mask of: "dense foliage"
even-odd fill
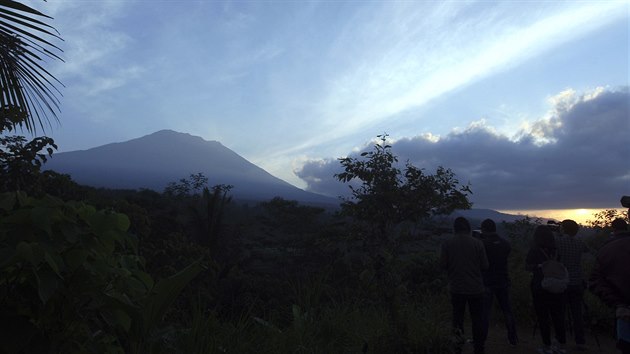
[[[52,156],[53,152],[57,147],[52,139],[47,137],[39,137],[34,139],[29,142],[22,136],[8,136],[4,137],[0,137],[0,191],[19,190],[27,191],[30,193],[42,193],[40,178],[46,177],[40,174],[41,165],[46,162],[48,157]],[[47,153],[42,153],[43,149]]]
[[[145,345],[166,307],[186,283],[200,271],[198,265],[190,267],[175,277],[156,283],[144,270],[144,261],[136,252],[137,240],[127,232],[130,222],[124,214],[101,210],[80,202],[65,202],[54,197],[32,198],[20,192],[0,194],[0,250],[3,260],[0,270],[0,292],[3,305],[0,311],[4,335],[9,334],[1,345],[9,353],[74,352],[128,352]]]

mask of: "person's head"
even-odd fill
[[[625,208],[628,208],[627,213],[628,220],[630,220],[630,196],[622,196],[620,201],[621,205]]]
[[[577,234],[579,229],[579,225],[575,221],[570,219],[566,219],[561,222],[561,226],[564,233],[570,236],[574,236]]]
[[[611,226],[613,230],[613,232],[617,233],[619,232],[623,232],[627,231],[627,223],[621,218],[617,218],[612,221]]]
[[[466,218],[462,217],[457,217],[454,221],[453,227],[454,233],[459,234],[468,234],[471,232],[471,228],[470,224]]]
[[[555,248],[555,244],[554,237],[552,230],[548,226],[544,225],[540,225],[536,227],[534,232],[533,239],[534,245],[539,248],[551,249]]]
[[[495,233],[496,231],[496,226],[495,222],[491,219],[486,219],[482,221],[481,226],[481,231],[484,233]]]

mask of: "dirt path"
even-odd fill
[[[508,344],[505,328],[501,325],[497,325],[490,328],[489,334],[486,343],[486,354],[515,354],[526,353],[528,354],[537,353],[537,350],[542,344],[539,332],[532,336],[533,328],[519,328],[519,336],[520,342],[517,346],[513,347]],[[595,337],[587,332],[586,340],[587,344],[584,351],[578,351],[570,334],[567,335],[567,353],[583,353],[614,354],[619,352],[615,347],[615,340],[611,335],[598,333],[597,338],[599,339],[600,347],[598,347]],[[473,353],[472,344],[467,344],[463,354],[468,354]]]

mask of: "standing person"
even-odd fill
[[[567,353],[563,347],[566,343],[565,314],[563,299],[563,294],[553,293],[543,289],[542,284],[543,277],[542,264],[549,260],[559,260],[554,240],[554,236],[552,231],[548,226],[540,225],[535,228],[533,239],[533,245],[529,251],[526,258],[526,270],[532,272],[532,278],[530,286],[532,295],[533,304],[544,347],[539,348],[538,352],[542,354],[551,354],[555,352],[562,353]],[[551,334],[550,317],[553,325],[556,339],[560,347],[551,346]]]
[[[490,315],[492,310],[493,300],[495,296],[504,315],[508,339],[509,343],[514,346],[518,343],[518,339],[514,317],[509,296],[510,290],[510,282],[508,270],[508,258],[511,251],[511,246],[509,242],[497,234],[495,221],[486,218],[481,224],[481,238],[484,245],[489,264],[488,270],[482,272],[485,289],[484,302],[484,338],[487,337]]]
[[[589,250],[584,242],[576,237],[580,226],[573,220],[567,219],[561,222],[561,230],[563,231],[555,236],[555,241],[559,257],[567,269],[569,274],[569,282],[565,294],[565,302],[571,315],[576,344],[580,349],[584,349],[585,342],[583,312],[583,298],[585,287],[585,281],[582,266],[582,255],[589,252]]]
[[[612,231],[611,240],[610,238],[609,242],[612,241],[625,237],[630,236],[630,230],[628,230],[628,226],[626,222],[621,218],[616,218],[616,219],[612,221],[611,226],[613,230]]]
[[[627,213],[627,218],[630,222],[630,196],[622,196],[620,202],[623,207],[628,208]]]
[[[454,222],[454,235],[442,244],[441,253],[441,266],[447,270],[453,310],[453,327],[459,334],[463,334],[464,330],[463,326],[466,304],[468,305],[472,323],[472,330],[475,354],[483,354],[485,342],[483,324],[483,300],[484,288],[482,276],[482,270],[488,269],[488,261],[483,243],[479,240],[472,237],[470,224],[464,217],[457,217]],[[463,342],[460,342],[455,352],[461,353]]]
[[[598,251],[594,267],[589,279],[589,288],[593,293],[599,297],[608,305],[616,308],[617,328],[617,347],[624,354],[630,354],[630,233],[627,232],[627,224],[623,219],[617,218],[612,223],[615,236]]]

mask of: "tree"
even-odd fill
[[[199,194],[208,183],[208,178],[202,173],[198,173],[196,174],[190,174],[189,179],[185,178],[181,178],[178,182],[169,182],[164,190],[164,194],[171,197],[176,197],[181,198],[193,195]]]
[[[619,218],[629,221],[626,213],[620,210],[614,209],[606,209],[592,214],[593,219],[588,219],[587,224],[588,226],[598,231],[610,232],[612,230],[611,225],[612,221]]]
[[[398,159],[391,151],[391,146],[387,144],[387,134],[376,136],[379,140],[372,151],[361,152],[360,158],[348,157],[338,159],[346,171],[334,175],[339,181],[346,183],[358,180],[359,186],[349,185],[353,197],[343,200],[342,211],[371,226],[371,237],[382,240],[387,240],[390,228],[404,221],[417,222],[434,215],[448,214],[457,209],[468,209],[471,205],[467,196],[471,191],[468,185],[461,186],[451,170],[439,166],[434,175],[426,174],[423,169],[414,166],[407,161],[403,171],[397,167]]]
[[[398,157],[393,154],[391,145],[387,144],[388,134],[377,135],[378,140],[372,151],[362,152],[358,158],[352,157],[339,158],[345,171],[334,176],[343,183],[356,182],[348,185],[353,195],[342,202],[342,213],[353,217],[359,221],[358,228],[371,261],[360,277],[368,279],[374,290],[372,292],[388,306],[388,317],[397,338],[409,338],[408,329],[405,322],[401,304],[407,292],[400,276],[400,260],[397,255],[393,229],[401,223],[407,221],[416,223],[433,215],[448,214],[457,209],[469,208],[471,204],[466,196],[471,192],[468,185],[461,186],[451,170],[439,167],[434,175],[429,174],[407,161],[402,171],[398,166]],[[404,343],[400,351],[408,351],[409,343]]]
[[[231,185],[220,184],[208,187],[208,178],[202,173],[197,173],[189,175],[189,178],[183,178],[176,182],[170,182],[164,190],[164,195],[168,197],[173,198],[187,205],[192,219],[192,224],[196,226],[197,231],[195,234],[198,241],[208,246],[214,252],[215,252],[223,221],[223,213],[226,206],[231,202],[232,198],[229,193],[233,186]]]
[[[38,137],[27,143],[25,138],[21,136],[11,136],[7,137],[0,137],[0,191],[19,190],[25,190],[31,193],[38,193],[41,186],[38,180],[41,174],[40,171],[42,165],[57,147],[54,143],[53,139],[46,137]],[[46,148],[47,154],[39,152]]]
[[[56,119],[59,108],[58,95],[62,95],[56,85],[63,85],[41,65],[45,58],[62,60],[53,52],[62,51],[48,40],[52,38],[62,40],[53,27],[37,19],[36,17],[51,18],[19,2],[8,0],[0,0],[0,133],[21,127],[32,133],[36,131],[36,121],[44,129],[43,121],[49,121],[49,113]],[[0,138],[0,190],[26,190],[37,193],[37,182],[41,175],[40,170],[41,164],[46,162],[46,154],[40,153],[44,148],[51,157],[53,149],[57,148],[52,138],[38,137],[27,143],[25,138],[20,136]]]
[[[298,234],[302,236],[309,230],[316,229],[317,222],[326,209],[305,205],[300,205],[296,200],[286,200],[280,197],[275,197],[269,201],[261,202],[260,205],[264,211],[261,220],[263,224],[271,229],[276,229],[286,234]]]
[[[202,205],[200,209],[193,209],[196,217],[197,223],[201,228],[201,233],[203,236],[202,242],[206,244],[216,256],[217,251],[218,242],[223,222],[223,214],[226,206],[231,202],[232,198],[228,192],[234,187],[231,185],[218,184],[220,185],[215,185],[210,188],[204,186],[202,194]]]
[[[30,7],[18,2],[10,0],[0,0],[0,82],[2,90],[0,97],[0,132],[7,130],[12,130],[19,126],[30,132],[36,132],[36,123],[44,129],[43,121],[50,123],[49,114],[56,120],[59,107],[59,97],[61,93],[56,85],[64,85],[42,66],[45,58],[64,61],[54,52],[61,52],[61,49],[49,41],[54,39],[61,40],[59,34],[54,28],[38,19],[50,17]]]

